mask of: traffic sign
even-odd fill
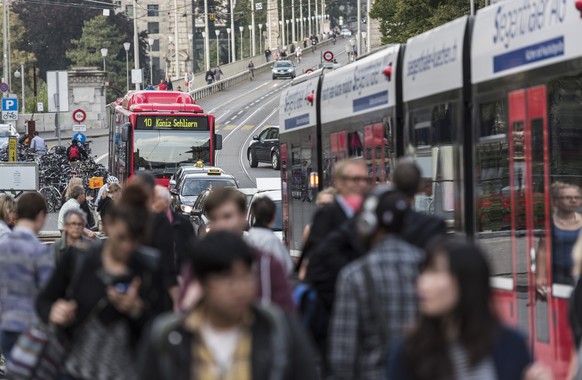
[[[18,120],[18,99],[16,98],[2,98],[2,120],[11,120],[13,121]]]
[[[87,128],[87,126],[83,124],[77,124],[79,125],[74,125],[72,126],[72,130],[76,132],[85,132]]]
[[[323,57],[325,61],[330,62],[334,59],[334,55],[331,51],[327,51],[323,53]]]
[[[73,136],[73,139],[78,141],[82,143],[86,142],[86,137],[83,133],[79,132]]]
[[[9,91],[9,85],[6,83],[1,83],[0,86],[0,91],[4,92],[5,93]]]
[[[131,72],[131,79],[133,84],[139,84],[143,82],[143,78],[142,69],[132,69]]]
[[[17,160],[17,139],[15,136],[11,136],[10,138],[9,136],[8,153],[8,161],[11,162],[16,162]]]
[[[255,3],[255,9],[258,10],[262,10],[263,8],[263,7],[262,3]]]
[[[83,122],[86,118],[86,113],[82,109],[78,109],[73,112],[73,120],[79,123]]]

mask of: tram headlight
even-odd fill
[[[319,182],[318,172],[311,172],[309,175],[309,184],[311,188],[318,188]]]

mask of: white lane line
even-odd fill
[[[108,156],[108,153],[106,153],[96,159],[96,162],[100,162],[101,161]]]
[[[232,117],[230,121],[230,122],[235,120],[237,117],[237,115],[235,115],[233,116]]]
[[[270,83],[269,81],[265,83],[256,87],[255,88],[236,97],[221,103],[221,104],[211,109],[208,113],[212,114],[218,109],[225,106],[227,104],[229,104],[252,93],[256,91],[260,88],[265,86],[269,84]]]
[[[236,114],[238,115],[240,115],[245,111],[241,110]]]
[[[243,154],[248,143],[251,138],[255,133],[257,131],[264,126],[269,119],[278,111],[278,106],[264,119],[260,122],[257,126],[247,137],[243,143],[240,147],[239,154],[239,163],[241,167],[245,173],[252,183],[256,185],[256,181],[252,177],[244,164]]]

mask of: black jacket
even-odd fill
[[[151,257],[151,249],[147,254],[135,252],[127,264],[133,276],[141,279],[139,294],[144,303],[144,310],[141,316],[136,319],[117,311],[108,301],[103,309],[98,312],[95,308],[100,301],[107,298],[107,285],[102,274],[102,255],[103,244],[90,250],[84,251],[72,248],[68,250],[58,263],[53,274],[44,288],[38,295],[36,305],[38,315],[43,322],[48,323],[51,307],[59,299],[71,299],[76,301],[78,306],[75,321],[66,331],[70,334],[74,334],[75,329],[95,310],[100,321],[106,326],[121,319],[127,320],[131,329],[132,340],[136,345],[141,335],[142,330],[147,322],[156,315],[163,311],[159,301],[161,293],[160,276],[156,275],[159,262],[157,257]],[[81,264],[76,264],[76,260],[79,260],[80,255],[84,255]],[[79,274],[74,274],[76,270]]]
[[[166,311],[172,310],[173,305],[167,290],[178,285],[177,277],[178,273],[175,266],[174,257],[174,243],[172,226],[165,214],[153,213],[150,216],[149,236],[144,243],[147,246],[154,248],[160,252],[160,264],[163,288],[167,291],[163,292],[163,297]]]
[[[171,225],[172,227],[174,240],[175,254],[175,267],[178,274],[184,262],[186,262],[189,250],[189,243],[195,236],[192,224],[188,218],[182,215],[172,212],[173,221]]]
[[[447,229],[445,221],[435,216],[414,211],[410,211],[407,216],[401,234],[406,241],[422,249],[425,249],[430,241],[441,236],[446,235]]]
[[[338,230],[331,233],[323,241],[311,254],[307,268],[306,277],[306,281],[314,287],[317,291],[318,296],[327,311],[331,314],[335,292],[335,287],[338,275],[343,268],[366,253],[366,248],[355,232],[355,219],[350,219],[341,226]]]
[[[337,200],[332,204],[327,206],[317,211],[314,217],[309,236],[305,244],[300,261],[300,263],[306,258],[308,258],[313,250],[317,249],[317,246],[333,231],[339,229],[348,218],[338,201]]]
[[[184,327],[183,323],[179,320],[169,327],[160,332],[159,323],[172,319],[165,315],[154,322],[151,332],[144,336],[145,341],[140,343],[141,351],[139,362],[139,380],[198,380],[192,372],[192,350],[194,342],[199,338]],[[286,364],[284,374],[279,380],[317,380],[313,350],[303,330],[293,317],[284,314],[284,327],[287,345]],[[274,323],[270,315],[260,307],[253,307],[253,323],[251,329],[252,338],[251,359],[251,380],[271,380],[270,375],[274,361],[273,342]],[[166,358],[171,361],[169,366],[165,366],[160,363]]]
[[[98,205],[97,210],[99,213],[102,221],[104,221],[107,215],[111,210],[111,209],[114,205],[114,203],[110,196],[106,196],[101,198]]]

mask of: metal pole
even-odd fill
[[[152,47],[150,44],[150,84],[154,85],[153,84],[153,62],[152,51]]]
[[[59,77],[59,73],[57,70],[56,75],[56,92],[55,96],[56,116],[55,120],[56,126],[56,133],[58,141],[58,146],[61,146],[60,122],[60,106]]]
[[[366,52],[369,53],[371,49],[371,21],[370,17],[371,5],[371,0],[367,0],[367,4],[366,23],[366,30],[367,28],[366,35]]]
[[[470,13],[471,15],[475,15],[475,0],[470,0]]]
[[[217,66],[219,66],[219,34],[216,34],[216,43],[217,59]]]
[[[252,46],[254,42],[253,43],[252,38],[253,32],[252,34],[253,28],[252,30],[252,25],[249,25],[249,57],[255,56],[252,53]]]
[[[310,38],[313,33],[312,30],[312,26],[311,9],[311,0],[308,0],[308,24],[309,32],[308,34]]]
[[[316,35],[319,35],[320,33],[319,21],[318,6],[318,0],[314,0],[315,6],[315,31]]]
[[[175,42],[175,77],[176,79],[180,78],[180,71],[179,50],[179,43],[178,22],[178,11],[177,0],[174,0],[175,18],[174,26]]]
[[[300,17],[300,36],[302,42],[304,39],[304,29],[303,10],[303,0],[300,0],[299,19]]]
[[[243,51],[243,30],[245,29],[240,29],[240,36],[241,34],[240,41],[240,59],[242,60],[244,56]]]
[[[267,11],[267,31],[269,38],[269,49],[273,48],[272,47],[272,36],[271,11],[269,8]]]
[[[234,9],[233,0],[230,0],[230,7],[231,27],[231,32],[232,30],[231,38],[232,62],[236,61],[236,47],[235,36],[236,30],[235,32],[234,15]]]
[[[263,52],[262,45],[262,24],[260,24],[259,31],[259,51],[262,52]]]
[[[209,41],[210,37],[209,35],[208,14],[208,0],[204,0],[204,6],[205,28],[205,35],[204,39],[205,47],[205,54],[206,70],[210,69],[209,45]]]
[[[126,76],[127,88],[127,92],[129,92],[130,81],[129,80],[129,69],[128,54],[128,50],[126,50]]]
[[[251,44],[250,51],[252,48],[252,54],[250,55],[255,56],[256,54],[256,41],[255,26],[256,28],[255,21],[255,9],[254,0],[251,0],[251,30],[250,32]]]
[[[361,21],[362,16],[361,12],[362,2],[361,0],[357,0],[357,33],[356,40],[357,54],[360,55],[361,53],[361,43],[362,23],[362,19]]]
[[[197,0],[192,0],[191,4],[192,24],[192,61],[191,59],[192,65],[192,75],[196,74],[195,73],[195,68],[194,64],[197,63],[196,41],[196,22],[195,1]]]
[[[22,113],[25,114],[26,114],[25,100],[25,78],[24,65],[22,62],[21,67],[21,84],[22,90],[21,88],[22,94]]]
[[[281,18],[282,22],[281,27],[281,32],[282,36],[281,41],[282,46],[285,45],[286,41],[285,29],[285,25],[284,6],[284,0],[281,0]]]
[[[231,63],[231,47],[230,38],[231,32],[228,30],[231,28],[227,28],[227,37],[228,35],[227,42],[228,58],[228,62]]]
[[[137,23],[137,0],[133,0],[133,24],[134,34],[133,38],[134,50],[134,69],[140,69],[139,46],[139,39]],[[136,82],[135,87],[136,90],[140,90],[140,84]]]
[[[7,0],[3,0],[3,81],[8,81],[9,76],[8,73],[9,70],[8,65],[8,46],[7,31],[8,27],[7,14]]]
[[[104,85],[104,94],[105,108],[107,104],[107,97],[106,99],[107,93],[106,91],[107,87],[105,82]],[[104,56],[103,58],[103,70],[106,76],[106,61]]]
[[[296,26],[295,7],[295,0],[292,0],[291,3],[292,20],[291,23],[292,33],[292,37],[291,42],[295,42],[296,40]]]

